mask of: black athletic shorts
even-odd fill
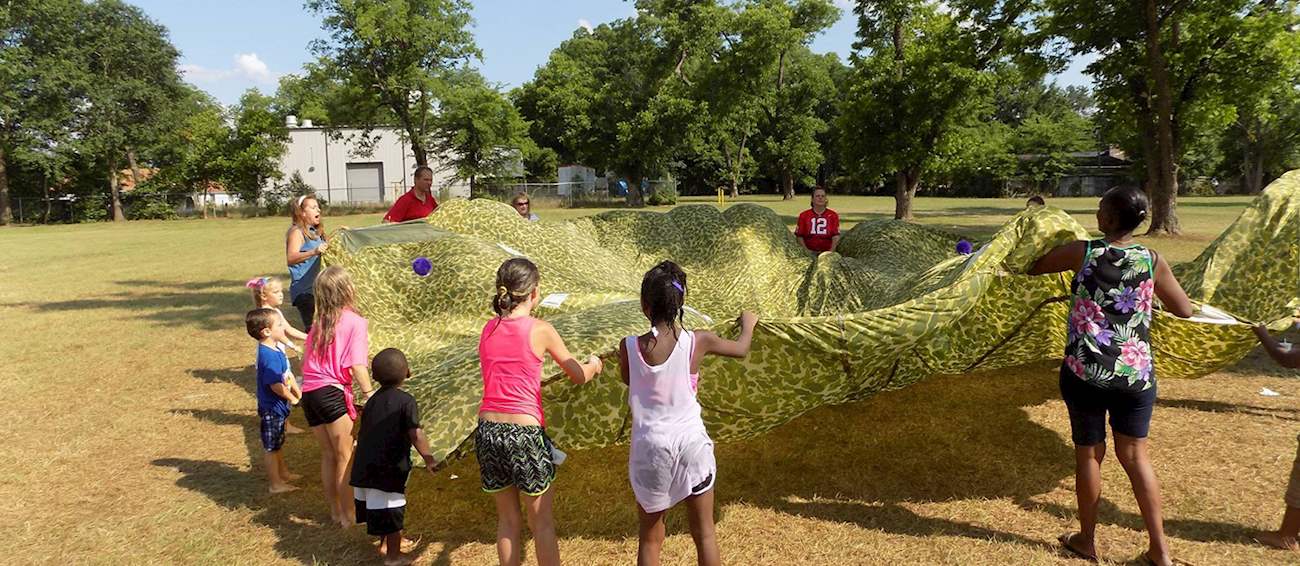
[[[346,398],[343,391],[336,387],[327,386],[304,393],[301,400],[304,415],[309,426],[313,427],[333,422],[341,416],[348,414]]]

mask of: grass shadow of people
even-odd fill
[[[247,471],[226,462],[177,458],[162,458],[151,462],[156,466],[173,468],[184,475],[176,481],[178,486],[201,493],[225,508],[255,510],[254,522],[274,530],[277,537],[276,550],[305,564],[381,562],[373,544],[375,538],[365,534],[364,526],[341,531],[329,518],[319,483],[318,451],[310,435],[297,435],[281,450],[290,470],[303,476],[296,484],[300,489],[287,494],[269,495],[266,488],[259,429],[260,422],[255,412],[232,412],[220,410],[178,410],[174,412],[222,426],[238,426],[241,430],[251,463]],[[450,564],[450,553],[467,541],[436,537],[440,531],[426,528],[422,516],[433,509],[408,509],[405,537],[420,540],[413,552],[422,556],[421,563]]]
[[[10,303],[4,305],[23,308],[38,312],[53,312],[107,310],[120,312],[123,317],[145,319],[161,325],[188,325],[204,330],[225,330],[239,326],[243,313],[251,308],[251,300],[242,281],[222,280],[183,283],[179,282],[130,280],[115,282],[128,290],[62,301]]]

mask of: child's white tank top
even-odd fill
[[[713,445],[702,422],[701,409],[691,382],[691,362],[696,339],[693,332],[683,330],[668,359],[661,364],[653,366],[646,362],[640,350],[637,336],[626,337],[629,375],[629,403],[632,415],[629,478],[638,502],[648,512],[656,512],[668,508],[691,495],[693,489],[711,487],[716,468],[712,450]]]

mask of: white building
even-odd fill
[[[360,139],[364,130],[359,128],[327,128],[313,125],[309,119],[299,123],[296,117],[290,116],[285,119],[290,139],[280,165],[284,182],[297,172],[327,203],[344,203],[391,202],[413,186],[416,159],[396,127],[378,127],[371,130],[370,137],[373,142],[368,153],[364,151]],[[451,174],[435,163],[429,163],[434,171],[434,191],[449,189],[447,196],[469,197],[468,187],[454,184]]]

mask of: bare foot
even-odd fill
[[[297,427],[286,421],[285,428],[285,432],[288,434],[302,434],[308,431]]]
[[[1267,546],[1278,549],[1294,551],[1300,551],[1300,544],[1295,537],[1283,536],[1279,531],[1269,531],[1261,533],[1255,537],[1256,541]]]
[[[303,477],[299,474],[289,473],[285,475],[287,481],[295,481],[300,479]]]
[[[418,537],[414,540],[403,537],[400,544],[400,550],[403,552],[411,552],[417,544],[418,545],[421,539]],[[378,553],[382,556],[386,556],[387,549],[382,538],[378,539],[377,548]]]
[[[269,487],[269,492],[273,494],[285,493],[294,491],[298,489],[298,487],[285,483],[277,485],[274,484]]]
[[[342,518],[338,518],[337,521],[341,528],[346,529],[350,528],[356,525],[354,519],[350,517],[344,517]]]

